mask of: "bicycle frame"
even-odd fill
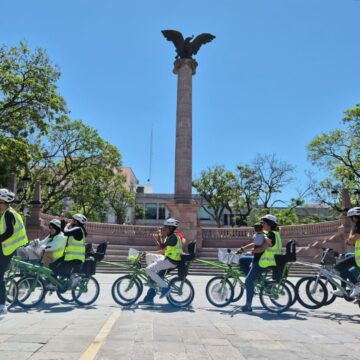
[[[344,296],[348,296],[348,292],[346,290],[341,284],[341,282],[345,283],[350,289],[354,287],[353,283],[347,280],[342,278],[341,276],[336,273],[335,273],[333,268],[329,269],[325,267],[321,267],[320,269],[319,267],[319,272],[316,276],[315,286],[315,290],[316,290],[318,282],[323,277],[332,284],[339,290],[343,293]],[[335,281],[338,280],[339,282]]]

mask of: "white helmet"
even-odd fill
[[[52,219],[49,223],[49,225],[52,225],[60,230],[61,230],[61,221],[57,219]]]
[[[354,216],[360,216],[360,207],[356,207],[349,209],[347,213],[348,218],[349,217]]]
[[[15,199],[15,194],[7,189],[3,188],[1,189],[0,190],[0,200],[2,200],[8,203],[10,203],[14,201]]]
[[[72,218],[73,219],[77,221],[81,224],[83,225],[87,222],[87,218],[82,214],[78,214],[80,213],[73,215]]]
[[[276,224],[277,226],[278,224],[278,220],[276,216],[269,214],[266,215],[262,217],[261,216],[261,220],[268,220]]]
[[[178,227],[179,223],[179,221],[173,218],[170,218],[166,220],[163,224],[165,226],[169,226]]]

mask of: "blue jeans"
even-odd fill
[[[246,255],[241,257],[240,256],[239,265],[240,269],[247,275],[248,274],[250,270],[250,266],[253,260],[254,256],[252,255]]]
[[[254,294],[254,282],[261,276],[262,272],[264,269],[260,267],[258,262],[254,263],[252,263],[252,265],[248,274],[245,281],[246,289],[246,305],[251,306]]]

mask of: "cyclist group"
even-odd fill
[[[87,220],[83,214],[75,214],[67,225],[62,215],[59,220],[54,219],[49,222],[49,234],[43,241],[32,244],[43,249],[40,253],[42,263],[52,269],[55,275],[71,277],[72,287],[76,287],[79,280],[77,273],[80,266],[85,261],[85,241],[87,234],[85,227]],[[251,251],[253,255],[240,258],[240,267],[246,274],[246,304],[240,309],[245,312],[251,312],[254,293],[254,283],[266,268],[277,266],[275,256],[282,253],[282,243],[279,231],[277,218],[269,214],[262,217],[257,227],[253,242],[239,249],[240,252]],[[177,267],[181,261],[181,256],[186,248],[187,243],[183,235],[177,230],[179,222],[172,218],[165,220],[163,228],[153,235],[159,250],[146,253],[146,272],[150,279],[161,288],[160,298],[166,297],[171,290],[163,278],[165,271]],[[21,215],[10,205],[15,199],[15,194],[6,189],[0,189],[0,314],[6,313],[6,291],[4,279],[4,275],[16,250],[28,244],[28,240]],[[347,214],[351,220],[353,225],[347,243],[355,247],[355,254],[338,263],[336,267],[344,279],[348,279],[356,284],[350,296],[360,295],[360,279],[355,279],[349,269],[354,266],[360,267],[360,207],[356,207],[349,210]],[[139,304],[151,304],[157,292],[151,287],[145,297]]]

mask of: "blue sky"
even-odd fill
[[[30,46],[46,48],[52,61],[60,66],[62,74],[58,89],[66,99],[73,118],[79,118],[97,129],[104,138],[117,146],[122,154],[124,165],[132,167],[141,183],[145,183],[149,175],[150,131],[154,127],[153,148],[153,163],[151,181],[155,192],[173,193],[176,101],[176,78],[172,71],[175,52],[172,44],[163,39],[160,29],[177,29],[187,36],[207,32],[214,34],[216,39],[202,48],[196,58],[199,64],[197,72],[193,79],[193,174],[196,178],[201,171],[211,166],[223,164],[231,170],[239,163],[248,163],[258,153],[273,153],[297,167],[296,182],[283,192],[282,199],[290,198],[304,181],[304,170],[311,168],[306,156],[306,145],[316,135],[339,127],[342,112],[360,102],[360,48],[359,44],[360,24],[360,0],[167,0],[115,1],[71,0],[53,1],[0,1],[2,16],[0,24],[1,43],[11,45],[25,39]]]

